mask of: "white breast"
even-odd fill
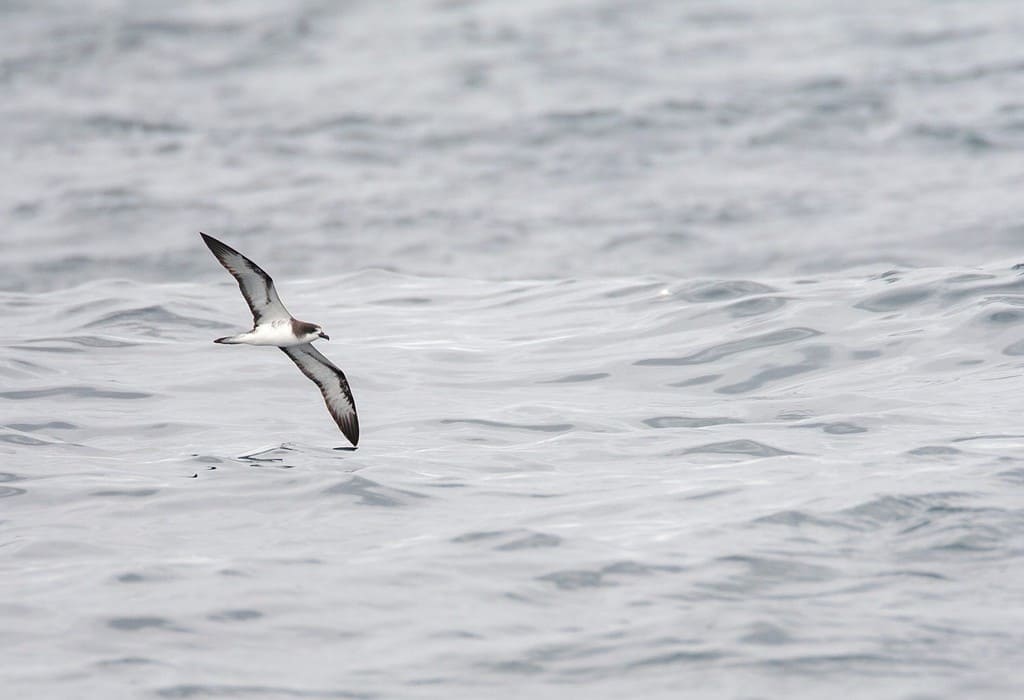
[[[280,320],[269,323],[259,324],[252,332],[245,334],[243,342],[247,344],[286,347],[304,344],[308,339],[296,337],[293,332],[290,320]]]

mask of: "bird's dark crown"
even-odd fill
[[[322,332],[318,325],[292,319],[291,323],[293,332],[298,337],[302,337],[306,335]]]

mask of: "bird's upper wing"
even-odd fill
[[[243,296],[251,309],[255,325],[264,321],[287,320],[292,317],[281,301],[275,289],[273,281],[269,275],[256,264],[232,248],[205,233],[200,233],[205,243],[218,260],[236,280]]]
[[[359,441],[359,425],[354,402],[345,374],[309,343],[279,348],[299,367],[303,374],[319,386],[329,412],[343,433],[355,446]]]

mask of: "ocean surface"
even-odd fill
[[[0,698],[479,698],[995,699],[1024,697],[1024,159],[1024,14],[1018,0],[573,1],[2,2],[0,6],[0,569]],[[358,405],[363,441],[350,450],[315,389],[277,349],[213,345],[211,339],[248,328],[251,317],[233,282],[200,241],[202,229],[260,262],[295,316],[322,324],[333,340],[318,347],[347,372]]]

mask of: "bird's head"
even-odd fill
[[[321,338],[329,341],[330,337],[324,332],[322,327],[316,324],[299,321],[292,319],[292,330],[294,334],[304,342],[312,342]]]

